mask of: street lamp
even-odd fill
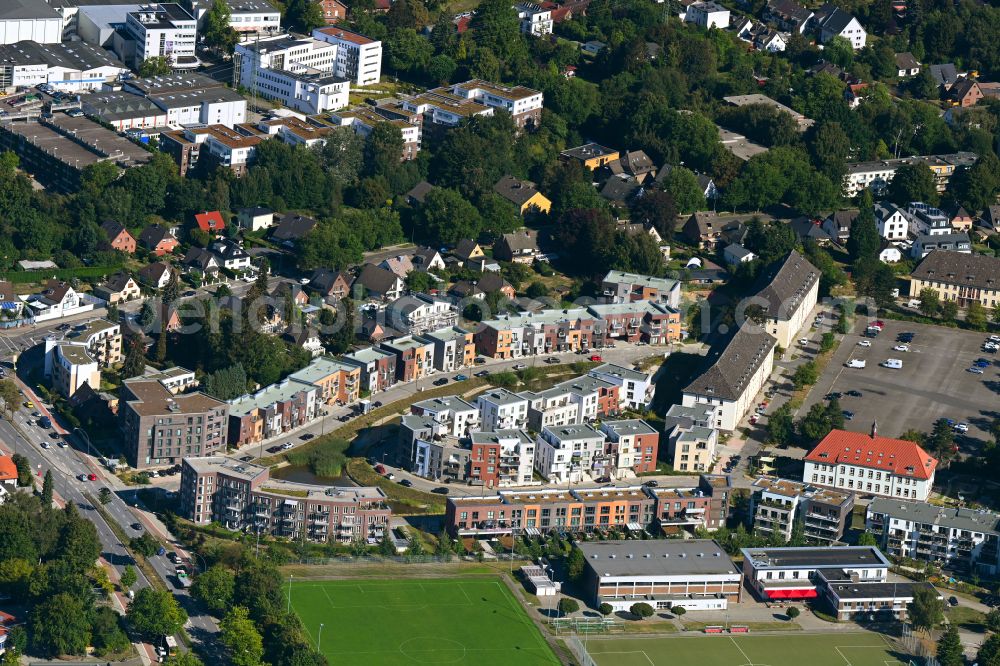
[[[317,643],[317,652],[321,652],[320,651],[322,632],[324,625],[322,622],[319,626],[318,638]]]
[[[291,573],[289,576],[289,585],[287,599],[287,608],[286,612],[290,614],[290,605],[291,589],[293,576]]]

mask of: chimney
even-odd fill
[[[871,430],[871,437],[874,441],[877,435],[877,421],[873,420],[873,422]]]

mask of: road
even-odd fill
[[[37,425],[36,413],[50,415],[45,406],[34,400],[32,409],[22,406],[13,415],[13,424],[7,419],[0,420],[0,443],[12,453],[24,455],[31,464],[39,483],[47,470],[52,470],[56,495],[64,500],[76,503],[82,515],[93,522],[102,545],[102,556],[120,575],[126,565],[134,561],[106,519],[93,505],[87,495],[96,499],[102,486],[113,490],[111,501],[103,507],[120,530],[129,537],[142,534],[131,526],[138,523],[171,546],[171,539],[148,514],[133,508],[136,502],[135,491],[121,491],[121,482],[97,464],[95,458],[85,454],[86,441],[81,437],[67,433],[56,423],[54,429],[45,429]],[[175,596],[189,614],[188,633],[193,640],[199,643],[204,652],[212,655],[217,649],[217,642],[209,639],[219,631],[214,619],[202,612],[186,589],[172,589]],[[154,556],[148,560],[169,589],[174,587],[174,567],[164,556]],[[138,580],[134,590],[149,586],[150,582],[141,569],[136,568]],[[80,480],[80,474],[97,476],[97,481]],[[57,440],[53,434],[61,435]]]

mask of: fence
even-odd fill
[[[597,664],[586,649],[584,645],[576,635],[570,635],[565,639],[565,643],[581,666],[597,666]]]
[[[570,617],[566,618],[554,618],[548,623],[554,634],[572,633],[589,635],[594,634],[625,633],[625,626],[623,622],[607,619],[582,618],[578,617]]]

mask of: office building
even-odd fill
[[[344,78],[359,86],[376,84],[380,81],[382,60],[382,43],[359,34],[344,29],[338,26],[313,29],[312,38],[332,44],[337,47],[334,74],[339,77]]]
[[[112,48],[121,60],[137,71],[144,61],[153,58],[165,58],[173,70],[190,70],[198,68],[201,63],[196,54],[197,21],[177,3],[150,3],[127,13],[124,25],[112,35]]]
[[[288,108],[308,114],[318,114],[324,111],[342,108],[348,106],[349,80],[335,73],[335,65],[338,55],[338,45],[311,38],[298,38],[286,35],[238,44],[234,54],[234,80],[252,94],[280,102]]]
[[[12,92],[19,88],[28,88],[43,84],[51,85],[54,90],[66,93],[99,90],[107,83],[113,83],[129,73],[128,67],[116,59],[108,51],[83,42],[72,42],[48,44],[31,41],[21,41],[0,47],[0,90]]]
[[[0,5],[0,45],[13,44],[26,40],[44,44],[58,44],[62,39],[63,22],[61,15],[44,0],[4,0]]]

